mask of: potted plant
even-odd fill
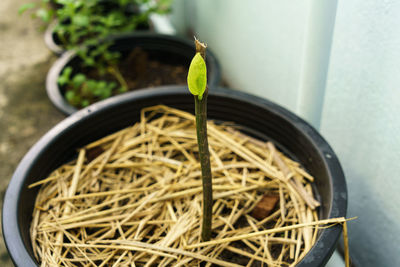
[[[79,109],[95,102],[120,93],[140,88],[176,84],[186,84],[187,70],[195,48],[192,42],[185,39],[174,36],[142,32],[142,33],[121,34],[109,38],[111,45],[106,48],[100,45],[82,48],[78,51],[68,51],[54,63],[48,74],[46,82],[46,89],[49,97],[53,104],[66,115],[70,115]],[[208,79],[211,87],[217,86],[220,82],[221,75],[218,60],[210,50],[206,61],[208,68]]]
[[[131,32],[148,24],[148,19],[151,14],[169,12],[170,0],[153,1],[143,0],[113,1],[103,0],[81,1],[71,0],[65,1],[55,0],[56,9],[50,8],[47,1],[42,2],[42,7],[36,10],[35,15],[48,22],[53,15],[57,18],[55,27],[51,30],[57,38],[62,41],[63,47],[69,51],[59,59],[51,69],[47,77],[46,88],[51,101],[65,114],[69,115],[81,108],[114,95],[141,88],[172,84],[184,84],[187,68],[191,58],[192,44],[178,37],[145,32]],[[219,64],[211,52],[207,63],[209,67],[210,86],[218,85],[220,78]],[[21,7],[21,12],[34,6],[29,4]],[[159,73],[156,78],[153,73]]]
[[[207,90],[204,52],[197,47],[197,53],[191,64],[188,77],[190,92],[195,95],[197,139],[193,116],[186,112],[193,110],[193,100],[184,87],[149,89],[126,94],[105,100],[76,113],[59,124],[38,142],[20,163],[6,192],[3,213],[3,231],[7,247],[17,266],[33,266],[37,264],[35,257],[48,264],[66,265],[70,262],[93,265],[139,263],[147,266],[172,264],[187,265],[204,263],[226,266],[241,266],[244,257],[247,265],[259,262],[273,265],[290,264],[300,266],[323,266],[335,247],[341,228],[337,223],[345,222],[347,194],[343,173],[336,157],[330,147],[314,129],[295,115],[268,101],[246,94],[224,89]],[[200,202],[206,203],[207,188],[212,185],[216,191],[212,208],[212,226],[207,226],[206,205],[202,214]],[[265,201],[269,198],[279,199],[279,204],[270,205],[270,215],[265,214]],[[208,115],[219,124],[206,123],[207,100],[209,104]],[[303,168],[315,176],[314,188],[304,180],[314,180]],[[204,198],[199,197],[202,182],[198,176],[203,176]],[[319,231],[310,227],[335,223]],[[211,138],[209,147],[212,157],[212,167],[208,153],[207,136]],[[201,172],[197,162],[195,158],[200,158]],[[289,252],[293,246],[293,258]],[[78,157],[75,148],[80,148]]]
[[[55,127],[38,142],[28,153],[21,162],[14,174],[6,193],[3,209],[3,232],[6,244],[10,254],[17,266],[33,266],[37,264],[32,250],[30,236],[30,226],[36,196],[38,192],[38,187],[29,190],[29,185],[50,174],[54,169],[76,157],[76,148],[83,147],[96,140],[135,123],[140,120],[140,110],[146,107],[162,104],[188,111],[193,113],[193,97],[187,93],[187,88],[183,87],[173,86],[163,88],[142,90],[125,94],[97,103],[70,116]],[[272,140],[286,154],[297,160],[312,176],[317,177],[314,184],[316,193],[321,203],[318,212],[320,219],[332,218],[345,216],[347,197],[344,177],[338,160],[331,148],[321,136],[308,124],[290,112],[268,101],[243,93],[220,88],[209,91],[208,102],[209,106],[208,113],[209,118],[218,121],[233,122],[241,127],[241,131],[262,140]],[[341,231],[341,226],[337,225],[320,231],[315,244],[298,266],[323,266],[333,251]]]
[[[42,0],[41,5],[37,6],[33,3],[29,3],[20,7],[20,14],[30,9],[35,9],[32,15],[35,18],[40,18],[48,26],[45,32],[45,42],[49,49],[55,53],[60,55],[67,50],[76,50],[80,45],[87,46],[97,44],[98,40],[104,39],[110,35],[138,30],[145,30],[150,28],[150,16],[153,14],[167,14],[170,10],[170,0],[153,1],[143,0],[114,1],[106,0],[92,0],[88,1],[78,0],[53,0],[55,1]]]

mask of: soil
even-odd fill
[[[174,65],[152,59],[149,56],[145,51],[139,48],[135,48],[129,55],[126,60],[122,61],[120,65],[120,71],[125,78],[129,86],[129,90],[133,90],[141,88],[172,84],[177,84],[181,85],[186,84],[187,70],[184,65]]]
[[[249,262],[249,258],[244,256],[239,255],[228,250],[224,250],[219,257],[223,260],[230,262],[229,261],[240,265],[247,266]],[[282,249],[282,245],[278,244],[271,244],[270,247],[271,256],[276,260],[279,256]],[[241,241],[231,242],[231,246],[246,252],[251,253],[255,253],[248,248],[248,246]],[[249,225],[243,215],[233,227],[237,229],[248,227]],[[253,267],[257,267],[266,266],[264,262],[264,264],[260,261],[255,260],[251,265]],[[274,220],[269,223],[264,225],[262,229],[272,229],[276,221]],[[287,256],[289,255],[285,255],[282,259],[286,262],[292,263],[294,261]],[[274,213],[279,208],[274,208]],[[282,236],[277,235],[278,238]],[[216,267],[218,265],[211,265]]]

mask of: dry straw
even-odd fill
[[[194,115],[164,106],[156,106],[142,110],[141,121],[134,125],[81,148],[77,159],[58,168],[49,177],[30,186],[41,186],[36,200],[31,227],[31,237],[34,253],[38,261],[44,266],[196,266],[202,261],[208,266],[214,265],[227,266],[293,266],[300,261],[315,243],[319,227],[345,222],[344,218],[319,221],[315,208],[320,204],[314,198],[310,183],[314,180],[301,166],[278,151],[272,143],[265,143],[240,133],[232,126],[208,123],[214,194],[213,217],[212,225],[213,235],[212,241],[200,242],[202,212],[201,205],[202,189]],[[264,194],[275,194],[280,196],[278,207],[266,218],[257,221],[250,213]]]

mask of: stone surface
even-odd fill
[[[45,46],[43,39],[43,32],[39,31],[40,23],[32,20],[29,14],[18,16],[18,8],[27,0],[0,0],[0,7],[0,169],[1,177],[0,182],[1,198],[0,202],[1,208],[5,191],[14,170],[20,160],[33,144],[47,131],[65,117],[54,108],[48,99],[45,90],[45,78],[48,70],[55,58]],[[13,266],[6,250],[1,232],[0,247],[0,266]]]

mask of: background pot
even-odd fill
[[[54,19],[47,27],[44,34],[44,39],[45,43],[49,50],[58,56],[62,55],[62,54],[68,50],[62,45],[62,43],[57,35],[54,31],[56,26],[58,25],[59,21],[58,19]],[[137,5],[130,3],[125,8],[124,12],[126,16],[136,16],[140,14],[140,9]],[[120,8],[120,6],[115,4],[114,0],[99,0],[98,4],[102,5],[104,9],[107,13],[112,9]],[[150,16],[149,20],[146,24],[137,25],[136,31],[145,31],[143,30],[154,31],[153,23]],[[50,4],[56,13],[62,5],[54,3],[53,1],[50,1]],[[70,23],[67,20],[66,24]]]
[[[44,41],[48,49],[58,56],[62,55],[66,50],[61,46],[61,42],[59,40],[57,36],[54,32],[54,29],[59,21],[55,20],[51,22],[47,27],[44,34]]]
[[[195,47],[192,41],[174,36],[150,33],[133,33],[115,36],[111,38],[115,43],[109,48],[114,51],[118,51],[122,53],[127,53],[136,47],[140,47],[150,55],[164,62],[179,64],[183,64],[187,70],[195,52]],[[66,51],[54,64],[51,68],[47,76],[46,83],[47,94],[54,105],[64,114],[69,115],[77,111],[77,109],[69,104],[64,97],[64,92],[58,85],[57,80],[65,67],[70,66],[77,66],[81,61],[74,51]],[[210,87],[215,87],[220,83],[221,75],[220,67],[217,59],[212,52],[208,48],[206,59],[208,75],[208,83]]]
[[[140,110],[145,107],[162,104],[192,112],[194,109],[193,96],[188,94],[186,88],[173,86],[154,89],[141,90],[114,97],[97,103],[76,113],[59,123],[35,144],[25,156],[17,168],[6,191],[3,209],[3,235],[11,257],[17,266],[33,266],[37,264],[33,256],[29,231],[35,199],[38,189],[27,189],[28,185],[46,177],[51,171],[77,156],[76,149],[83,146],[104,136],[128,126],[140,120]],[[319,214],[321,219],[346,216],[347,196],[345,179],[338,159],[326,141],[307,123],[292,113],[281,107],[266,100],[240,92],[217,88],[210,91],[208,102],[208,118],[220,121],[228,121],[233,122],[243,127],[244,132],[262,140],[273,140],[279,149],[301,163],[316,178],[315,189],[317,198],[321,203]],[[311,250],[297,266],[304,267],[324,266],[334,249],[341,232],[341,226],[337,225],[321,231],[316,243]]]

